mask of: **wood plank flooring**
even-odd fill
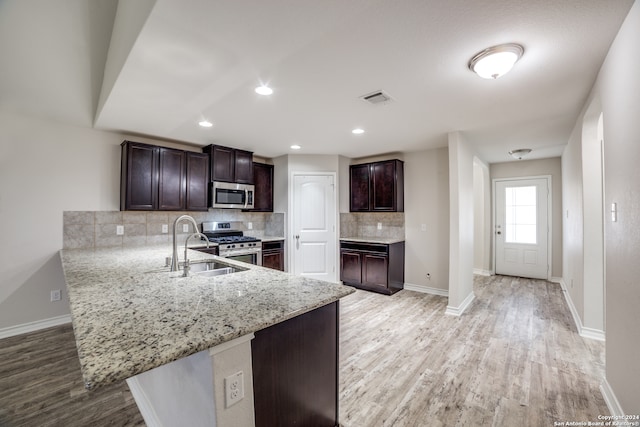
[[[598,387],[604,372],[604,343],[582,339],[577,333],[559,285],[544,281],[495,276],[476,278],[474,289],[477,298],[462,317],[445,316],[447,298],[405,291],[389,296],[360,291],[341,300],[341,328],[340,417],[343,427],[399,426],[553,426],[555,421],[593,421],[608,411]],[[0,340],[0,426],[145,426],[125,382],[88,392],[83,387],[71,326],[67,325]]]
[[[468,311],[460,317],[444,315],[448,298],[403,291],[390,297],[360,291],[341,300],[341,391],[340,398],[341,424],[346,427],[377,426],[553,426],[556,421],[596,421],[599,414],[609,414],[598,385],[604,374],[604,343],[581,338],[576,330],[559,285],[543,281],[500,276],[476,277],[474,286],[475,300]]]

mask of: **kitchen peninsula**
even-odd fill
[[[268,425],[271,419],[283,422],[283,417],[296,417],[306,425],[337,425],[338,300],[355,291],[350,287],[301,277],[189,250],[190,261],[213,259],[242,271],[214,277],[196,274],[182,278],[182,271],[169,272],[164,259],[172,253],[169,247],[158,247],[64,250],[60,253],[67,285],[79,358],[86,387],[91,389],[110,383],[127,379],[147,424],[153,424],[148,418],[178,417],[191,425],[253,425]],[[229,375],[244,372],[244,399],[230,405],[225,395],[225,383]],[[317,386],[330,389],[332,396],[319,400]],[[271,402],[284,398],[289,408],[279,408]],[[300,403],[288,402],[285,395],[292,395]],[[177,407],[192,402],[200,407]],[[312,358],[330,360],[328,364]]]

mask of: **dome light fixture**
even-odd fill
[[[199,126],[207,128],[212,127],[213,125],[210,121],[206,120],[203,120],[198,123],[199,125]]]
[[[481,77],[487,79],[496,79],[509,72],[516,62],[520,59],[524,52],[524,48],[520,44],[509,43],[490,47],[476,54],[469,62],[469,69],[473,71]]]
[[[359,134],[363,134],[365,131],[363,129],[359,128],[356,128],[352,130],[352,133],[357,135]]]
[[[300,150],[301,148],[301,146],[297,144],[294,144],[290,146],[291,149],[296,150]]]
[[[520,160],[524,157],[531,153],[532,149],[526,148],[521,148],[523,149],[518,149],[510,151],[509,152],[510,155],[516,159]]]
[[[265,85],[262,85],[255,88],[255,92],[258,94],[266,96],[273,94],[273,89]]]

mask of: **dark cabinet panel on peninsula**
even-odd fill
[[[203,148],[203,152],[210,156],[210,177],[211,181],[216,181],[246,184],[254,184],[253,167],[253,153],[248,151],[216,145],[210,145]]]
[[[338,346],[339,301],[330,304],[256,332],[255,338],[251,341],[255,416],[255,426],[289,426],[334,427],[338,425]]]
[[[387,160],[350,166],[350,212],[404,212],[404,193],[403,162],[399,160]]]
[[[194,153],[181,150],[129,141],[124,141],[121,145],[121,210],[207,210],[208,168],[208,155],[199,153]]]
[[[404,242],[399,242],[388,244],[353,242],[345,241],[340,243],[341,274],[340,278],[344,284],[389,295],[403,289],[404,285]]]

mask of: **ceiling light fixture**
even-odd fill
[[[255,88],[255,92],[258,94],[267,96],[272,94],[274,90],[265,85],[262,85]]]
[[[531,153],[532,149],[526,148],[522,148],[524,149],[518,149],[510,151],[509,152],[510,155],[516,159],[520,160],[524,157]]]
[[[352,132],[354,134],[363,134],[365,131],[364,130],[360,128],[355,128],[357,129],[353,129]]]
[[[490,47],[476,54],[469,62],[469,69],[473,71],[481,77],[487,79],[496,79],[507,73],[520,58],[524,52],[524,48],[520,45],[511,43]]]
[[[301,149],[301,146],[297,144],[293,144],[295,145],[291,145],[290,148],[294,150],[298,150]]]
[[[213,125],[212,123],[206,120],[203,120],[198,123],[199,125],[199,126],[207,128],[212,127]]]

